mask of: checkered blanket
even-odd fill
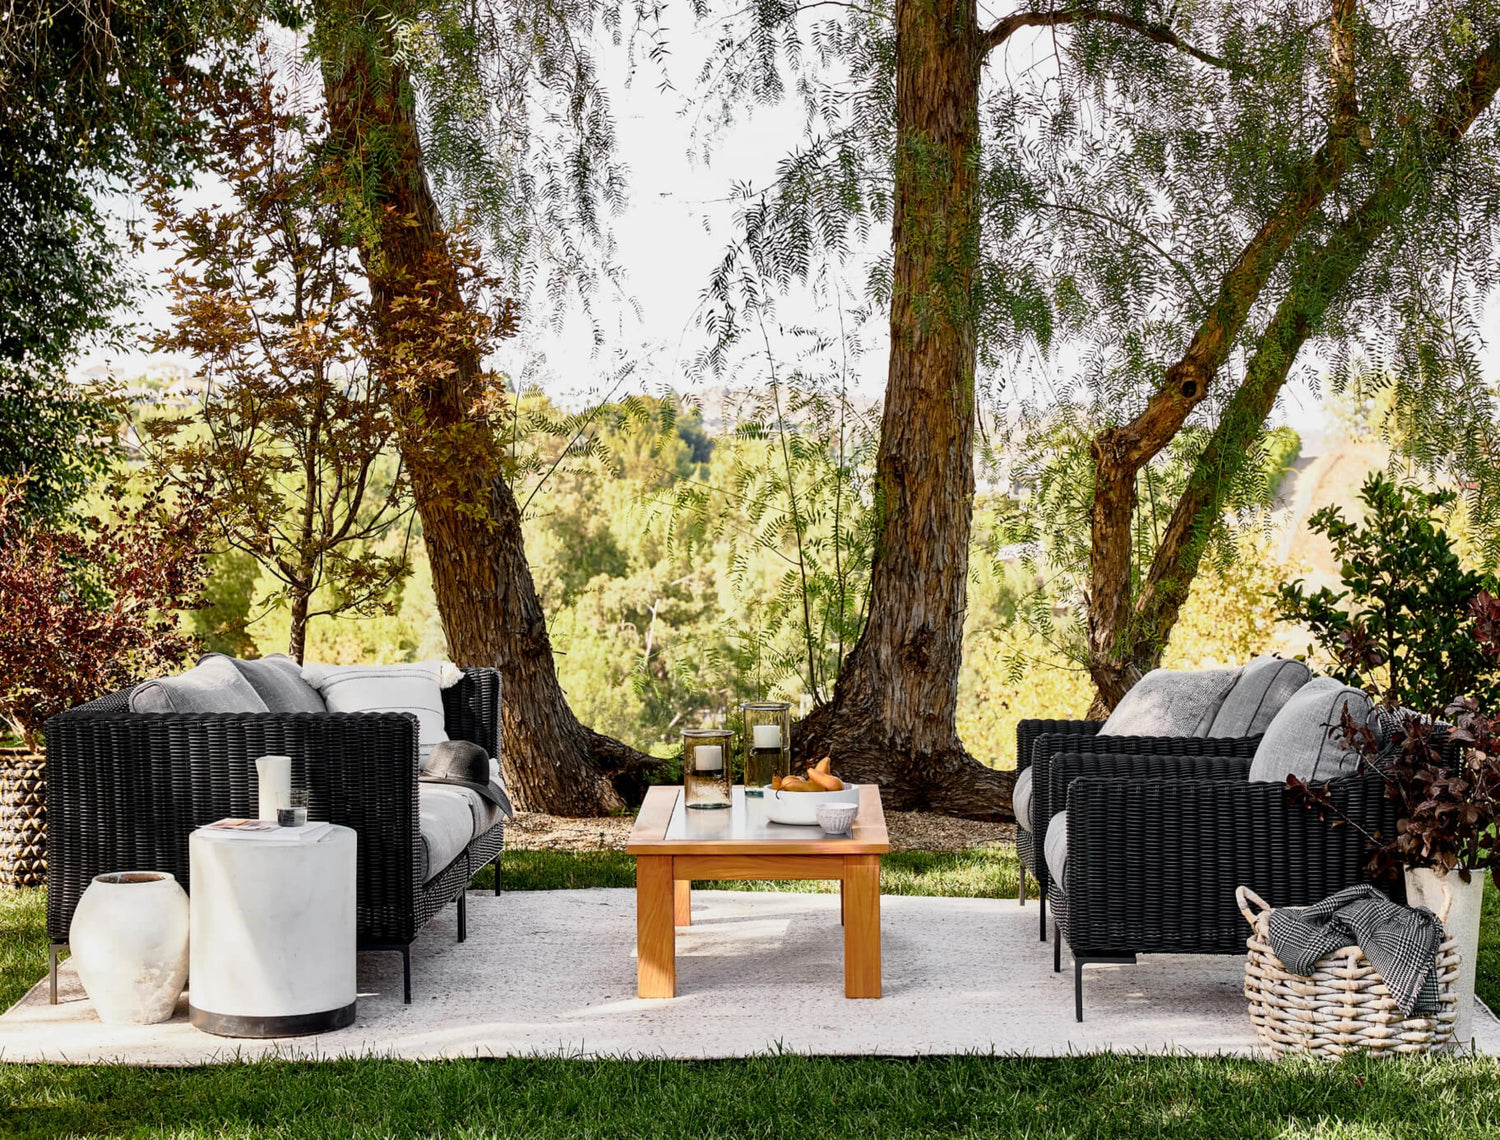
[[[1274,909],[1267,921],[1267,939],[1272,950],[1290,972],[1311,976],[1316,962],[1330,952],[1352,944],[1359,946],[1386,984],[1404,1016],[1437,1010],[1438,986],[1435,959],[1444,934],[1442,924],[1429,909],[1396,904],[1369,885],[1348,887],[1309,907]]]

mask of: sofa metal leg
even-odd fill
[[[1122,957],[1075,957],[1075,1020],[1080,1023],[1083,1021],[1082,983],[1083,965],[1090,964],[1135,965],[1137,960],[1134,955]]]
[[[1047,937],[1046,892],[1039,879],[1037,892],[1039,915],[1040,941],[1045,942]]]
[[[1018,881],[1018,904],[1024,907],[1027,897],[1027,870],[1024,863],[1020,865]]]
[[[500,875],[501,871],[500,856],[497,852],[493,863],[495,878],[494,895],[498,896],[501,892],[501,880]]]
[[[410,944],[371,943],[358,946],[360,952],[383,952],[399,953],[402,957],[403,979],[403,1004],[411,1004],[411,955]]]
[[[466,907],[467,887],[459,895],[457,899],[457,915],[458,935],[457,940],[460,944],[466,941]]]
[[[1053,934],[1054,952],[1054,973],[1060,973],[1061,969],[1061,946],[1062,940],[1056,924],[1054,924]]]
[[[58,958],[59,952],[67,947],[68,943],[50,943],[49,948],[49,1002],[53,1005],[58,1004]]]

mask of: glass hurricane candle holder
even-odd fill
[[[773,776],[785,776],[789,774],[790,754],[790,705],[785,702],[762,701],[743,703],[744,781],[747,797],[763,796],[765,787],[771,783]]]
[[[689,729],[682,732],[683,753],[684,803],[688,809],[728,809],[731,805],[730,759],[732,752],[732,734],[726,729]]]

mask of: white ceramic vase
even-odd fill
[[[1458,998],[1454,1031],[1454,1043],[1467,1050],[1472,1037],[1472,1022],[1478,942],[1485,873],[1475,872],[1466,884],[1457,873],[1441,873],[1429,867],[1405,870],[1405,880],[1409,905],[1425,907],[1438,915],[1443,915],[1446,891],[1453,895],[1444,924],[1449,936],[1454,939],[1460,957],[1458,978],[1455,984]]]
[[[101,1022],[109,1024],[154,1024],[170,1018],[187,981],[189,957],[189,898],[170,873],[137,870],[96,876],[81,898],[70,926],[69,939],[72,962]]]

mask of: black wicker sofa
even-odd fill
[[[47,924],[51,950],[52,997],[55,1002],[57,953],[66,946],[74,909],[95,875],[125,869],[170,871],[190,894],[189,835],[197,827],[229,816],[254,816],[257,805],[255,758],[272,753],[291,756],[294,782],[308,788],[310,817],[350,827],[357,833],[357,932],[359,949],[402,954],[405,1002],[411,1001],[410,946],[425,923],[450,902],[458,903],[458,939],[466,938],[465,891],[474,873],[490,862],[498,862],[504,839],[500,818],[439,867],[424,868],[428,849],[423,839],[418,774],[418,720],[410,712],[148,713],[130,711],[128,689],[52,718],[46,725],[48,897]],[[500,753],[500,676],[493,669],[471,669],[441,695],[447,737],[477,743],[497,759]]]
[[[1338,826],[1302,804],[1291,802],[1285,783],[1250,781],[1251,759],[1240,756],[1149,755],[1070,752],[1052,755],[1050,780],[1052,799],[1066,808],[1052,823],[1066,831],[1060,882],[1053,878],[1049,895],[1054,923],[1054,971],[1061,971],[1062,942],[1066,941],[1074,959],[1075,1018],[1083,1020],[1083,965],[1090,963],[1134,964],[1137,954],[1244,954],[1247,928],[1234,900],[1237,886],[1248,885],[1278,906],[1306,906],[1352,884],[1372,881],[1367,833],[1392,835],[1398,812],[1378,774],[1355,774],[1328,781],[1325,788],[1343,813],[1361,827]],[[1398,901],[1405,900],[1404,883],[1398,875],[1377,885]]]

